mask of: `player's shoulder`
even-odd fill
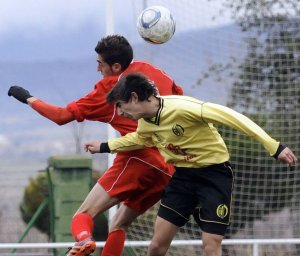
[[[103,78],[96,83],[95,88],[109,90],[113,88],[117,82],[118,80],[118,76],[109,76],[104,78]]]
[[[159,68],[149,62],[145,60],[133,60],[126,70],[125,69],[125,73],[132,72],[141,72],[149,70],[160,70]]]
[[[151,79],[157,82],[156,80],[168,78],[171,82],[172,81],[174,80],[166,74],[165,71],[154,65],[146,61],[142,60],[133,60],[129,66],[126,69],[120,76],[120,77],[124,77],[122,76],[132,73],[141,73],[145,75]]]
[[[164,99],[163,100],[163,108],[165,111],[165,113],[176,113],[176,116],[180,117],[181,116],[185,118],[197,116],[201,113],[201,109],[202,109],[205,102],[189,96],[175,95],[170,95],[168,96],[159,96]]]
[[[183,103],[190,104],[203,104],[204,102],[200,100],[190,96],[178,95],[169,95],[165,96],[159,96],[162,98],[167,102],[173,102],[175,104],[185,104]]]

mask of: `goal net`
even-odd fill
[[[136,18],[143,7],[154,5],[163,5],[170,9],[176,21],[176,33],[170,41],[163,45],[152,45],[141,41],[135,46],[136,58],[146,59],[162,68],[174,78],[177,83],[183,86],[186,94],[203,100],[226,105],[248,116],[262,127],[273,137],[290,147],[299,158],[300,129],[300,2],[296,1],[241,1],[227,0],[223,1],[187,0],[148,0],[139,5],[134,1],[129,2],[136,10]],[[263,147],[253,139],[249,138],[234,130],[220,126],[220,131],[225,139],[231,154],[231,161],[234,168],[235,182],[231,219],[232,223],[225,237],[231,239],[295,238],[300,237],[300,184],[299,167],[289,168],[270,157]],[[137,220],[130,229],[127,240],[151,240],[158,204]],[[275,245],[262,245],[259,250],[260,255],[300,255],[300,248],[296,245]],[[201,231],[192,219],[185,227],[181,228],[175,239],[185,240],[201,239]],[[251,246],[225,245],[223,249],[223,255],[253,255]],[[170,248],[168,255],[201,255],[201,246],[185,246]],[[146,248],[127,248],[127,255],[145,255]]]

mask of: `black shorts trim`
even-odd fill
[[[189,220],[189,218],[187,218],[175,210],[161,203],[158,212],[158,216],[170,222],[179,227],[181,227],[185,225]]]

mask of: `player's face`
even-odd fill
[[[97,63],[98,63],[97,70],[98,71],[101,73],[104,78],[110,76],[115,75],[111,66],[103,60],[103,58],[99,55],[98,54]]]
[[[143,108],[140,102],[136,102],[132,100],[128,101],[130,102],[120,101],[119,100],[116,104],[118,115],[128,118],[135,121],[139,119],[144,117]]]

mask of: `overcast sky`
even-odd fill
[[[27,30],[30,34],[30,30],[44,30],[45,33],[62,28],[76,29],[77,26],[83,23],[88,19],[94,22],[99,18],[99,23],[101,22],[101,18],[104,14],[105,8],[103,8],[104,0],[42,0],[0,0],[0,34],[8,34],[14,31],[18,31]]]
[[[103,26],[107,2],[112,2],[112,0],[24,0],[0,0],[0,35],[6,35],[15,31],[20,32],[26,31],[27,36],[32,36],[36,33],[49,33],[61,29],[75,29],[79,26],[88,22]],[[176,14],[179,14],[179,7],[188,6],[184,3],[192,0],[163,0],[159,1],[151,0],[113,0],[115,9],[115,18],[117,27],[124,25],[129,22],[134,22],[144,3],[148,5],[155,5],[159,4],[167,6]],[[212,22],[212,20],[206,19],[206,15],[212,16],[211,12],[219,10],[221,1],[194,0],[194,5],[200,5],[203,12],[199,14],[199,23],[191,22],[188,26],[206,27],[212,25],[216,25],[229,21],[223,18],[219,20]],[[211,8],[214,4],[217,7]],[[184,27],[188,27],[186,23]]]

